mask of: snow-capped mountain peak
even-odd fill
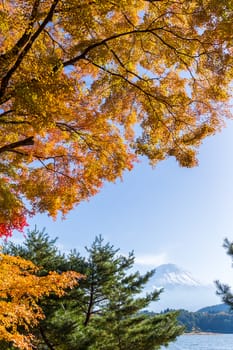
[[[160,288],[162,287],[166,288],[176,286],[201,286],[201,283],[196,279],[187,271],[178,267],[177,265],[173,264],[165,264],[157,267],[156,270],[153,280],[153,283],[155,288]]]

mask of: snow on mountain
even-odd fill
[[[179,285],[186,286],[201,286],[202,284],[201,282],[196,279],[187,271],[181,268],[174,264],[164,264],[156,268],[156,272],[153,279],[154,287],[157,288],[164,287],[162,288],[168,287],[181,286]]]
[[[163,288],[163,291],[160,295],[160,301],[151,304],[151,310],[160,311],[168,308],[173,309],[185,309],[189,311],[195,311],[207,305],[220,303],[221,299],[216,294],[216,288],[214,284],[208,285],[201,282],[197,279],[189,272],[181,268],[174,264],[165,264],[157,267],[154,275],[149,282],[146,289],[147,292]]]

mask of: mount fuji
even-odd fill
[[[168,308],[171,309],[185,309],[189,311],[195,311],[207,305],[219,304],[222,300],[216,294],[216,288],[214,284],[205,284],[199,281],[197,278],[193,277],[191,273],[182,268],[181,268],[174,264],[165,264],[157,267],[154,275],[148,283],[146,289],[147,292],[162,288],[164,290],[160,295],[160,300],[151,304],[151,311],[161,311]]]
[[[181,268],[174,264],[164,264],[156,268],[156,272],[154,278],[155,287],[158,289],[159,285],[163,288],[167,287],[172,288],[176,286],[191,286],[196,287],[201,285],[201,282],[200,282],[191,275],[191,273]]]

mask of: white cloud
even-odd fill
[[[168,258],[166,253],[162,253],[160,254],[155,255],[151,254],[141,255],[135,257],[135,263],[139,265],[147,266],[151,266],[155,267],[168,262]]]

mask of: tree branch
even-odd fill
[[[88,46],[83,52],[78,55],[74,57],[69,60],[63,62],[63,66],[65,67],[70,65],[74,65],[77,62],[82,59],[85,59],[87,54],[92,50],[95,48],[105,44],[108,42],[121,37],[134,34],[139,34],[151,32],[153,30],[150,30],[146,29],[139,30],[141,29],[137,29],[122,33],[120,33],[116,34],[104,39],[94,43]],[[155,30],[163,29],[162,28],[164,27],[159,27],[157,28],[152,29]]]
[[[3,153],[22,146],[26,146],[33,145],[34,143],[33,136],[32,136],[30,137],[29,137],[25,139],[9,144],[4,146],[0,148],[0,153]]]

